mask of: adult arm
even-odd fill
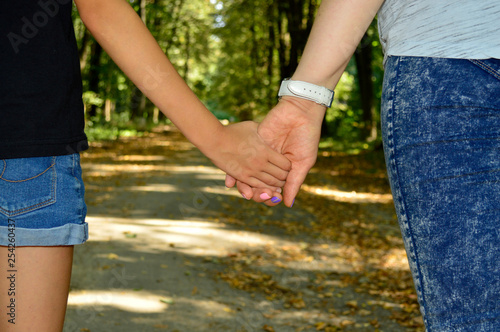
[[[334,89],[357,46],[382,4],[384,0],[323,0],[320,6],[303,54],[299,64],[291,79],[311,83],[329,88]],[[292,167],[286,181],[283,192],[284,202],[286,206],[291,206],[308,172],[316,161],[322,121],[327,108],[314,102],[295,97],[284,97],[270,112],[259,126],[258,133],[268,144],[288,158],[292,163]],[[253,189],[242,181],[238,183],[238,190],[247,197],[259,202],[265,201],[269,205],[277,204],[259,197],[264,192],[269,194],[270,190]],[[235,179],[229,176],[226,180],[226,186],[232,186],[236,183]]]

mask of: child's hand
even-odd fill
[[[257,133],[258,122],[247,121],[222,127],[216,134],[213,141],[204,146],[199,147],[202,152],[211,159],[215,165],[233,177],[253,187],[263,188],[267,188],[275,191],[283,186],[291,165],[287,158],[268,147]]]

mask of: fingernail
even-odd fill
[[[266,200],[272,198],[266,193],[262,193],[260,196],[261,199]]]
[[[277,188],[276,191],[278,193],[282,193],[282,189],[281,188]]]
[[[294,199],[290,207],[290,208],[293,207],[295,200],[296,199]]]
[[[242,197],[248,200],[246,196],[242,193],[241,192]]]
[[[271,202],[274,203],[278,203],[282,201],[277,197],[272,197]]]

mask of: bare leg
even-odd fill
[[[73,256],[73,246],[61,246],[57,247],[16,247],[15,252],[15,264],[13,269],[8,260],[8,247],[0,247],[0,331],[5,332],[60,332],[63,328],[70,282]],[[15,303],[14,311],[11,303]],[[7,272],[10,270],[15,270],[15,272]]]

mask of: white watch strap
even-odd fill
[[[282,81],[278,95],[279,97],[286,96],[293,96],[313,101],[317,103],[325,106],[329,108],[333,102],[334,91],[330,90],[325,87],[320,86],[313,84],[301,81],[297,81],[286,79]]]

